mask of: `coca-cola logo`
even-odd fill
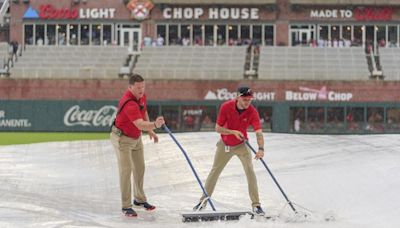
[[[50,19],[48,18],[55,19],[74,19],[78,18],[79,14],[78,9],[69,9],[67,8],[57,9],[53,6],[49,4],[45,5],[41,5],[39,8],[39,17],[43,19]]]
[[[111,126],[117,112],[117,107],[109,105],[104,106],[97,110],[85,110],[81,109],[79,105],[75,105],[70,108],[64,115],[64,124],[67,126],[75,126],[79,125],[84,126],[89,126],[100,127]]]

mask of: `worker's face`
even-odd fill
[[[137,98],[139,99],[140,98],[144,95],[145,89],[145,83],[144,81],[142,82],[136,82],[132,85],[131,86],[130,84],[128,88],[132,94]]]
[[[243,109],[247,109],[250,105],[253,98],[249,96],[247,97],[246,97],[241,96],[237,97],[238,104],[238,108]]]

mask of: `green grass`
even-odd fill
[[[0,145],[5,145],[24,144],[44,142],[65,141],[88,140],[92,140],[109,139],[109,133],[77,133],[71,132],[73,133],[61,132],[0,132]]]

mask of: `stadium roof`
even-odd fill
[[[226,5],[231,4],[242,5],[261,4],[276,4],[276,0],[245,0],[247,1],[239,0],[153,0],[153,3],[158,4],[182,4],[186,5],[195,4],[217,4]]]
[[[400,1],[398,0],[290,0],[291,5],[292,4],[298,4],[317,5],[400,5]]]

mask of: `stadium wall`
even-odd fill
[[[194,101],[217,100],[226,100],[233,97],[237,87],[241,85],[249,85],[256,93],[255,100],[260,102],[265,101],[276,101],[280,102],[284,101],[329,102],[396,102],[400,101],[400,81],[353,81],[349,82],[335,81],[264,81],[258,80],[250,81],[246,80],[234,81],[226,81],[210,80],[206,81],[194,80],[146,80],[146,87],[149,101]],[[127,87],[127,81],[119,79],[111,80],[92,79],[88,80],[79,80],[71,79],[59,80],[37,79],[2,79],[0,82],[0,100],[115,100],[119,99]]]
[[[400,82],[362,81],[344,82],[332,81],[328,82],[300,81],[234,81],[158,80],[147,80],[146,87],[149,103],[148,107],[150,118],[154,119],[157,115],[164,115],[170,128],[175,131],[206,131],[213,130],[219,106],[223,101],[234,98],[236,88],[241,85],[246,85],[253,88],[255,96],[253,103],[259,111],[264,131],[304,133],[400,133]],[[1,79],[0,84],[0,131],[108,131],[117,110],[116,105],[119,99],[126,89],[127,84],[126,80],[87,80]],[[296,126],[296,121],[302,123]]]

